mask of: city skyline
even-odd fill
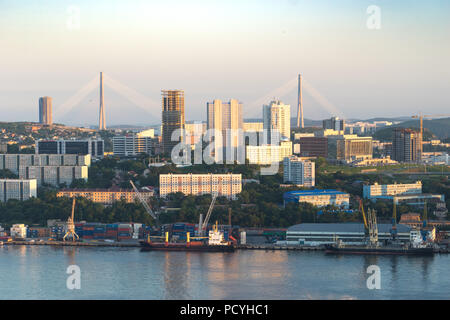
[[[411,4],[404,1],[376,1],[381,10],[381,30],[369,30],[366,25],[370,1],[361,1],[357,4],[345,0],[338,6],[329,1],[313,3],[306,1],[217,2],[194,1],[187,4],[175,0],[167,3],[136,1],[128,3],[98,1],[95,5],[84,1],[61,3],[55,1],[21,4],[3,0],[0,4],[1,18],[2,60],[7,61],[0,76],[0,108],[5,111],[4,121],[36,121],[36,98],[47,95],[53,97],[54,122],[71,124],[78,123],[98,123],[98,90],[94,90],[76,105],[77,110],[60,117],[57,110],[92,77],[103,71],[147,98],[158,101],[161,89],[183,88],[186,93],[186,120],[206,120],[204,109],[208,101],[233,97],[243,101],[243,118],[258,118],[262,105],[275,98],[291,105],[291,116],[296,117],[297,95],[296,78],[300,72],[304,81],[303,96],[304,118],[317,120],[337,116],[344,118],[359,118],[408,116],[419,112],[443,113],[450,101],[447,95],[450,47],[448,41],[443,41],[450,24],[444,13],[450,5],[443,1]],[[106,123],[113,125],[128,123],[156,123],[149,113],[159,114],[157,107],[149,104],[146,111],[104,85],[107,102]],[[176,18],[170,25],[163,22],[169,8]],[[79,9],[79,25],[75,17]],[[219,51],[211,51],[211,47],[219,47]],[[177,41],[168,41],[177,35]]]

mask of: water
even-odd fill
[[[450,299],[450,255],[438,255],[431,257],[385,256],[342,256],[326,255],[322,252],[264,251],[239,251],[232,253],[158,252],[142,252],[137,248],[91,248],[32,246],[2,246],[0,250],[0,299],[7,299]],[[68,265],[79,265],[81,272],[81,290],[69,290],[66,285]],[[381,290],[369,290],[366,285],[368,265],[379,265],[381,272]]]

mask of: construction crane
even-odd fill
[[[154,212],[152,210],[139,191],[135,185],[132,180],[130,180],[130,184],[132,185],[134,191],[138,197],[139,200],[144,207],[147,212],[155,221],[157,227],[159,228],[160,226],[158,215]]]
[[[75,233],[74,217],[75,201],[76,201],[74,197],[73,199],[71,217],[70,215],[67,221],[67,231],[63,238],[63,241],[65,241],[67,237],[71,238],[73,242],[74,241],[79,239],[79,236]]]
[[[413,115],[412,118],[419,119],[420,128],[420,132],[422,136],[422,140],[423,138],[423,118],[443,117],[445,117],[450,116],[450,114],[443,114],[425,115],[420,114],[418,115]]]
[[[362,200],[360,198],[359,205],[359,209],[361,213],[362,213],[366,237],[369,235],[369,229],[367,221],[365,214]]]
[[[393,207],[392,222],[391,235],[393,240],[395,240],[397,236],[397,212],[396,208],[397,200],[395,196],[393,198]]]
[[[205,231],[207,226],[217,197],[217,194],[213,194],[212,200],[207,213],[204,221],[202,221],[203,219],[203,214],[200,214],[199,220],[198,231],[198,236],[202,237],[203,235],[204,237]]]

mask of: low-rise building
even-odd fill
[[[292,191],[284,193],[283,196],[284,204],[291,202],[306,202],[318,207],[322,207],[324,206],[331,205],[344,208],[349,208],[349,204],[350,194],[336,190],[326,189],[323,190],[315,189],[304,191],[301,190],[297,191]]]
[[[237,199],[237,195],[242,191],[242,174],[193,174],[160,174],[160,197],[165,198],[168,194],[173,193],[180,192],[186,195],[193,195],[216,194],[219,196],[223,196],[233,200]]]
[[[57,197],[82,197],[97,203],[100,203],[106,205],[111,205],[117,201],[124,201],[128,203],[134,202],[137,198],[137,194],[131,189],[125,189],[111,188],[109,189],[63,189],[57,192]],[[154,192],[149,190],[141,190],[140,193],[144,200],[147,201],[154,195]]]
[[[415,183],[407,184],[396,184],[380,185],[376,182],[372,185],[363,185],[363,197],[367,199],[373,199],[379,197],[387,196],[420,194],[422,191],[422,181],[416,181]]]
[[[37,197],[37,179],[0,179],[0,201],[6,202],[10,199],[14,199],[22,201],[30,199],[32,197]]]
[[[384,158],[373,158],[359,159],[354,161],[349,165],[356,167],[376,166],[380,166],[393,165],[398,164],[398,162],[394,160],[390,159],[390,157],[388,156]]]

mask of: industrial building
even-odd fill
[[[311,187],[315,187],[315,163],[295,156],[286,157],[283,161],[283,182],[288,182],[298,186]]]
[[[52,123],[52,98],[47,96],[45,96],[39,98],[39,123],[42,124],[47,125],[51,125]]]
[[[55,186],[62,184],[70,185],[73,181],[79,179],[83,179],[87,181],[88,177],[88,166],[24,166],[19,168],[19,179],[37,179],[37,185],[48,184]]]
[[[170,154],[174,146],[183,141],[183,134],[178,141],[172,141],[172,133],[176,130],[184,130],[185,126],[185,107],[184,90],[162,90],[162,141],[163,153]]]
[[[430,201],[441,202],[445,201],[444,195],[436,194],[428,194],[422,193],[422,185],[421,181],[416,181],[415,183],[409,184],[400,184],[380,185],[376,183],[372,185],[363,185],[363,197],[375,201],[381,199],[394,200],[396,203],[403,202],[407,203],[411,205],[423,205],[425,201]]]
[[[74,140],[38,140],[36,143],[36,154],[70,154],[85,155],[89,154],[93,158],[103,158],[104,154],[104,141],[100,139]]]
[[[284,193],[283,196],[284,206],[286,203],[293,202],[297,203],[304,202],[309,203],[315,206],[320,207],[331,205],[347,209],[349,208],[349,201],[350,195],[346,193],[337,190],[327,189],[322,190],[316,189],[312,190],[302,191],[292,191]]]
[[[124,201],[128,203],[133,203],[137,198],[137,194],[131,189],[125,189],[112,188],[108,189],[63,189],[57,192],[57,197],[82,197],[90,200],[94,202],[99,203],[106,205],[111,205],[117,201]],[[141,190],[140,193],[144,200],[148,202],[155,193],[151,190],[146,190],[148,191]]]
[[[14,199],[22,201],[30,199],[32,197],[37,197],[37,181],[34,179],[0,179],[0,201],[5,202],[11,199]]]
[[[193,195],[216,194],[219,196],[223,196],[233,200],[237,199],[237,195],[242,191],[242,174],[208,174],[160,174],[160,197],[164,198],[171,193],[181,192],[186,195]]]
[[[303,223],[289,227],[286,233],[286,241],[293,241],[308,245],[321,245],[334,243],[339,239],[344,243],[350,245],[360,245],[364,244],[366,238],[364,224],[360,223]],[[412,236],[411,231],[414,229],[404,224],[397,224],[397,239],[404,242],[410,241]],[[378,238],[380,242],[392,239],[391,231],[392,225],[390,224],[382,224],[378,223]]]
[[[284,160],[283,159],[292,155],[292,141],[281,141],[280,145],[266,145],[256,146],[250,145],[246,146],[246,157],[249,164],[264,165],[269,165],[273,163],[278,163]]]
[[[29,166],[91,166],[91,157],[89,154],[85,155],[63,154],[64,155],[50,154],[0,154],[0,171],[5,169],[9,170],[15,174],[19,174],[19,168]]]

